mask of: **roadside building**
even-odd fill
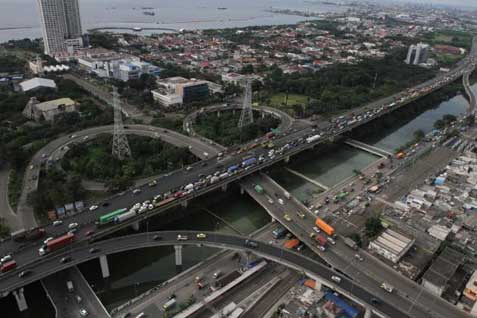
[[[33,78],[29,80],[24,81],[19,84],[22,91],[25,92],[29,92],[37,90],[43,88],[55,89],[55,91],[57,87],[56,84],[53,80],[42,78],[40,78],[36,77],[38,78]]]
[[[169,108],[182,105],[182,97],[172,92],[170,92],[166,90],[152,90],[151,92],[154,100],[160,104],[162,106]]]
[[[380,236],[378,236],[375,240],[371,241],[368,248],[372,251],[382,256],[392,262],[397,263],[409,250],[416,241],[407,237],[397,232],[390,229],[386,229]]]
[[[425,288],[430,292],[440,297],[445,291],[448,286],[448,283],[454,275],[459,267],[463,264],[464,260],[464,255],[456,250],[450,248],[446,248],[432,264],[422,277],[421,285]]]
[[[472,275],[466,284],[465,288],[462,294],[462,296],[460,302],[458,306],[465,310],[465,311],[470,312],[473,316],[477,316],[477,271],[474,271]]]
[[[168,101],[174,102],[179,101],[179,97],[182,99],[181,104],[188,103],[195,101],[202,100],[208,97],[209,93],[209,87],[208,82],[202,80],[188,79],[181,77],[173,77],[164,79],[156,81],[160,89],[153,91],[153,98],[160,103],[165,103]]]
[[[53,122],[56,115],[69,112],[76,112],[78,108],[78,104],[70,98],[63,98],[49,101],[41,103],[33,96],[28,103],[23,111],[23,115],[28,118],[37,121],[48,121]]]
[[[221,78],[224,83],[234,84],[235,85],[239,85],[243,80],[244,82],[245,77],[244,75],[236,73],[228,73],[222,75]]]

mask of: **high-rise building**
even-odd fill
[[[419,43],[416,45],[411,45],[409,48],[406,60],[405,61],[406,64],[411,64],[416,65],[427,62],[429,53],[429,44]]]
[[[45,54],[52,56],[58,53],[65,52],[72,46],[82,46],[81,34],[82,34],[80,15],[78,0],[38,0],[38,4],[40,13]]]

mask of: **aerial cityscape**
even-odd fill
[[[241,0],[137,0],[0,0],[0,309],[2,318],[371,318],[477,318],[477,67],[477,4],[472,1],[416,0]]]

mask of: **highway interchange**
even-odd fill
[[[83,212],[65,219],[65,224],[57,227],[49,226],[45,227],[49,236],[56,236],[66,232],[67,222],[76,222],[80,224],[80,228],[76,235],[77,242],[72,249],[86,240],[85,234],[90,231],[98,231],[94,223],[100,215],[119,208],[128,207],[137,202],[142,202],[150,199],[157,194],[179,189],[187,184],[196,182],[199,177],[209,175],[235,164],[239,164],[246,155],[267,156],[268,149],[258,147],[249,152],[245,151],[240,155],[236,153],[228,153],[220,160],[214,157],[195,164],[192,170],[179,170],[162,177],[157,186],[153,187],[143,186],[141,194],[135,195],[130,192],[114,196],[108,200],[108,206],[101,206],[96,210]],[[289,144],[294,144],[282,154],[269,159],[250,169],[242,171],[220,182],[198,190],[159,209],[148,212],[122,224],[99,230],[95,235],[100,236],[112,233],[119,229],[158,213],[166,209],[241,178],[289,157],[324,141],[333,140],[337,136],[378,117],[387,112],[402,106],[422,95],[418,94],[391,108],[378,114],[360,121],[354,124],[343,127],[335,127],[330,123],[326,123],[317,128],[308,128],[288,132],[274,140],[276,149]],[[40,267],[43,262],[38,262],[37,250],[40,244],[39,242],[26,245],[7,240],[0,245],[0,255],[12,253],[19,266],[35,266],[30,263],[35,263]],[[419,89],[436,84],[431,90],[421,94],[424,95],[456,79],[468,70],[468,66],[463,62],[454,70],[441,77],[420,85],[415,89]],[[404,96],[400,93],[362,108],[361,115],[371,111],[372,107],[378,108]],[[4,282],[13,274],[9,273],[0,276],[1,291],[11,290],[12,286]],[[315,143],[296,142],[311,135],[321,133],[321,138]],[[40,161],[37,161],[32,170],[27,169],[27,174],[33,176]],[[42,160],[41,153],[37,153],[33,160]],[[38,177],[32,179],[33,183],[37,182]],[[355,116],[359,113],[355,110]],[[52,255],[48,257],[56,257]]]

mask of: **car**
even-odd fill
[[[269,205],[270,204],[274,204],[274,202],[270,197],[268,200]]]
[[[284,203],[283,199],[279,198],[278,201],[280,205],[284,205]]]
[[[371,301],[372,304],[377,305],[381,303],[381,301],[376,298],[372,298]]]
[[[90,230],[86,232],[85,235],[86,236],[88,236],[86,237],[90,236],[96,232],[94,230]]]
[[[10,255],[6,255],[0,259],[0,263],[4,263],[12,260],[12,256]]]
[[[68,226],[68,229],[76,229],[78,227],[78,223],[74,222],[72,224],[71,222]]]
[[[284,219],[289,222],[293,220],[291,218],[288,214],[284,214]]]
[[[331,276],[331,278],[334,282],[339,283],[341,282],[341,278],[338,276],[335,275]]]
[[[103,203],[102,204],[103,207],[107,207],[111,204],[109,202],[105,202]]]
[[[330,237],[327,237],[327,240],[330,244],[335,245],[336,243],[334,239]]]
[[[152,181],[147,184],[151,187],[152,187],[157,185],[157,181],[155,180]]]
[[[359,254],[356,254],[353,256],[361,262],[364,261],[364,258]]]
[[[154,235],[152,239],[156,241],[158,240],[162,240],[162,237],[158,235]]]
[[[199,239],[204,239],[208,236],[207,235],[203,233],[199,233],[195,236]]]
[[[99,249],[94,247],[90,249],[89,248],[89,252],[92,254],[98,252],[99,250]]]
[[[137,189],[139,188],[135,189],[131,192],[135,195],[136,195],[140,193],[141,193],[141,189]]]
[[[62,257],[60,260],[60,263],[66,263],[72,260],[72,257],[70,256],[64,256],[66,257]]]
[[[75,136],[74,134],[69,137],[71,138],[76,138],[76,134]]]
[[[326,250],[327,249],[323,246],[319,245],[317,246],[318,248],[321,252],[325,252]]]
[[[47,238],[42,242],[46,245],[49,241],[50,241],[54,239],[53,237],[49,237]]]
[[[17,277],[22,278],[30,274],[31,274],[31,270],[24,270],[17,275],[19,276]]]
[[[99,208],[98,207],[97,205],[93,205],[89,207],[89,211],[93,211]]]
[[[53,226],[59,226],[63,224],[63,221],[59,220],[57,220],[53,222]]]
[[[314,226],[313,229],[316,233],[320,233],[321,231],[318,227]]]
[[[75,234],[78,230],[79,229],[75,228],[70,230],[67,232],[70,234]]]
[[[177,240],[179,241],[183,241],[188,240],[188,237],[184,235],[179,234],[178,236],[177,234]]]
[[[380,287],[388,292],[388,293],[392,293],[394,289],[394,287],[385,282],[383,282]]]
[[[84,317],[87,316],[88,316],[89,313],[88,312],[86,309],[80,309],[79,311],[80,315]]]

